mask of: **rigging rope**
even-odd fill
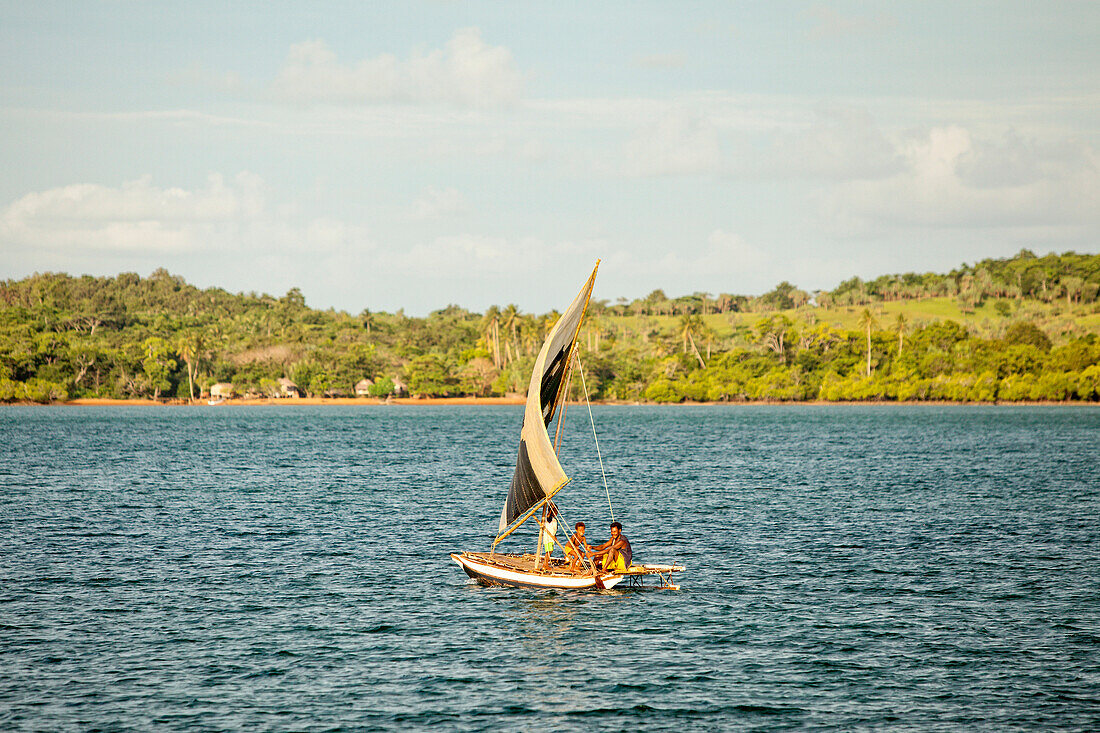
[[[598,575],[594,562],[591,558],[588,558],[586,553],[581,548],[577,548],[581,557],[581,567],[587,564],[593,575]],[[555,504],[555,509],[558,519],[567,525],[564,529],[567,537],[567,544],[571,535],[568,530],[568,523],[562,515],[562,514]],[[564,550],[564,545],[557,541],[555,536],[555,543]],[[574,533],[576,528],[574,524]],[[587,537],[585,542],[587,545]]]
[[[584,378],[583,367],[580,362],[579,355],[575,354],[578,368],[577,370],[580,374],[591,423],[595,445],[600,464],[601,471],[611,517],[613,522],[615,521],[614,512],[611,503],[607,481],[601,454],[594,424],[594,420],[587,390]]]

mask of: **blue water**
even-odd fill
[[[1096,730],[1100,718],[1100,409],[1011,407],[601,407],[594,409],[614,509],[641,562],[683,561],[682,590],[567,593],[485,588],[471,584],[447,553],[488,548],[514,462],[521,408],[374,407],[0,408],[0,729],[7,730],[462,730]],[[559,501],[568,522],[583,518],[599,540],[610,518],[586,412],[572,408],[562,458],[574,481]],[[511,549],[534,549],[534,533],[520,534]]]

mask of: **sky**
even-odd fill
[[[198,286],[280,295],[298,286],[311,307],[424,314],[453,303],[475,310],[510,303],[537,313],[566,306],[600,257],[596,299],[640,298],[658,287],[673,296],[692,292],[760,294],[786,279],[807,290],[830,289],[848,277],[912,271],[945,272],[965,262],[1031,251],[1100,251],[1100,2],[1068,2],[476,2],[413,0],[398,2],[0,2],[0,280],[43,272],[104,275],[165,269]]]

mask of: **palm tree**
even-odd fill
[[[491,352],[493,359],[494,367],[499,370],[502,365],[499,344],[499,324],[500,310],[498,306],[494,305],[488,308],[480,323],[481,327],[487,347]]]
[[[760,319],[753,328],[757,335],[757,340],[767,348],[779,354],[781,364],[786,364],[786,345],[787,331],[792,327],[792,321],[786,316],[781,313]]]
[[[858,325],[866,330],[867,349],[866,366],[866,375],[869,379],[871,375],[871,330],[873,326],[877,325],[873,315],[869,308],[864,308],[859,318]]]
[[[200,332],[191,332],[181,336],[177,344],[177,354],[186,362],[188,375],[190,399],[194,402],[194,380],[199,359],[204,346],[203,338]]]
[[[898,335],[898,355],[901,356],[903,349],[903,337],[907,324],[907,320],[904,313],[898,313],[895,322],[895,329]]]
[[[517,327],[520,314],[517,304],[509,304],[501,314],[504,327],[511,330],[511,342],[513,357],[513,361],[518,357],[517,332]]]
[[[705,369],[706,365],[696,346],[693,336],[694,333],[700,333],[705,328],[701,317],[697,314],[684,314],[680,320],[680,327],[684,353],[687,353],[687,348],[689,341],[693,351],[701,365]]]
[[[712,296],[709,292],[697,291],[693,293],[693,297],[699,299],[702,305],[702,315],[705,316],[708,314],[708,301]]]
[[[704,326],[702,338],[706,344],[706,358],[709,360],[711,356],[712,347],[716,336],[714,329],[708,326]]]
[[[556,310],[552,310],[543,317],[542,324],[542,331],[541,338],[544,339],[548,335],[550,331],[560,318],[561,314]]]
[[[523,316],[520,330],[524,347],[525,353],[529,356],[533,355],[534,350],[537,349],[541,342],[537,331],[539,322],[536,316]]]

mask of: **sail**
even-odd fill
[[[550,331],[535,362],[528,391],[516,468],[500,519],[498,533],[504,532],[511,523],[544,498],[551,496],[568,481],[555,453],[547,429],[559,401],[559,397],[569,366],[570,358],[583,317],[590,299],[599,262],[597,262],[589,279]]]

